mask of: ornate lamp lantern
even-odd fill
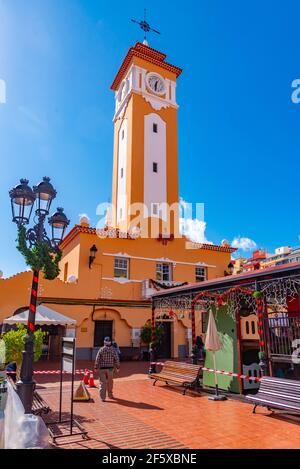
[[[19,184],[9,191],[9,195],[11,200],[12,220],[19,226],[23,225],[28,224],[31,216],[32,210],[36,197],[30,186],[28,184],[29,181],[26,179],[21,179]]]
[[[34,194],[36,195],[37,204],[36,213],[40,215],[48,215],[50,210],[51,204],[57,193],[50,182],[50,177],[44,177],[42,181],[38,185],[33,187]]]
[[[59,207],[55,213],[48,219],[49,225],[51,226],[52,230],[52,243],[56,246],[58,246],[62,240],[64,236],[65,231],[70,222],[66,216],[64,212],[63,208]]]

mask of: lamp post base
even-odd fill
[[[34,348],[34,338],[33,334],[28,334],[25,339],[25,349],[23,352],[23,357],[20,378],[16,384],[17,388],[17,392],[21,400],[25,410],[25,414],[32,414],[32,409],[33,395],[35,387],[35,383],[33,380],[33,370]]]
[[[32,409],[33,395],[35,387],[35,383],[34,381],[27,383],[26,383],[21,380],[16,383],[17,391],[18,394],[21,400],[24,407],[25,413],[26,414],[30,414],[32,413]]]

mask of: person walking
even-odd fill
[[[100,398],[104,403],[107,393],[109,398],[113,399],[113,374],[115,367],[118,373],[120,368],[120,363],[118,355],[116,349],[112,346],[112,342],[110,337],[105,337],[104,342],[104,346],[100,348],[97,354],[94,367],[95,370],[99,369],[100,391]]]

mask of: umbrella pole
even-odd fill
[[[221,401],[227,400],[227,397],[224,395],[220,395],[219,392],[218,383],[218,379],[216,371],[217,370],[216,365],[216,360],[215,351],[212,352],[213,356],[213,361],[215,381],[215,394],[211,396],[209,396],[208,400]]]
[[[215,392],[216,396],[219,396],[218,383],[218,379],[216,371],[216,362],[215,351],[213,351],[213,362],[215,379]]]

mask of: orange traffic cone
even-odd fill
[[[96,387],[96,386],[94,382],[94,376],[92,370],[90,373],[89,384],[88,382],[89,386],[90,387]]]
[[[85,370],[84,372],[83,383],[85,384],[89,384],[89,374],[88,370]]]

